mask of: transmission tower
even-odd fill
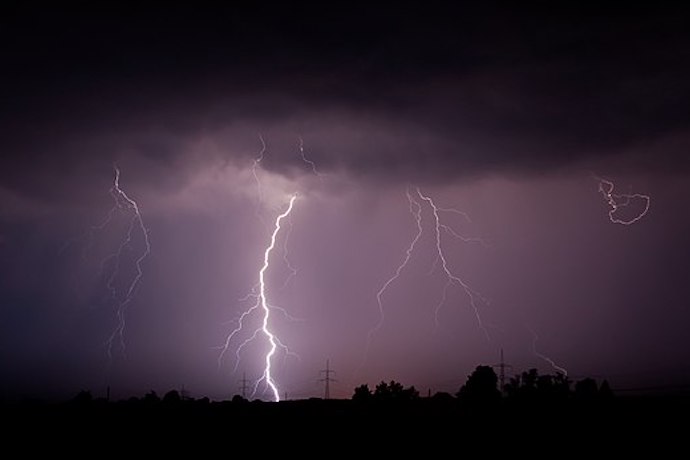
[[[503,392],[505,391],[505,369],[512,369],[512,366],[510,364],[506,364],[504,360],[504,355],[502,347],[500,353],[500,363],[492,365],[493,368],[499,368],[499,375],[500,391]]]
[[[318,381],[324,382],[325,386],[324,399],[330,399],[330,383],[336,381],[335,379],[331,378],[331,374],[335,374],[335,371],[330,369],[329,360],[327,360],[326,365],[326,369],[319,372],[325,376]]]
[[[243,373],[243,377],[239,382],[241,385],[240,384],[239,388],[241,392],[242,398],[246,399],[246,394],[249,387],[248,385],[249,381],[246,377],[246,373]]]

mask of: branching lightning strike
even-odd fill
[[[441,229],[448,231],[449,227],[442,223],[439,214],[440,210],[431,197],[423,194],[420,188],[416,189],[419,198],[430,205],[434,217],[435,227],[436,250],[438,258],[441,262],[442,270],[447,279],[446,285],[444,287],[442,297],[435,310],[435,322],[438,327],[439,321],[439,313],[446,301],[448,289],[454,284],[460,286],[467,296],[476,318],[478,326],[486,336],[487,340],[490,340],[490,336],[483,322],[479,309],[478,302],[486,306],[489,302],[479,292],[470,287],[470,285],[461,278],[453,273],[448,266],[448,262],[443,249],[441,238]],[[456,236],[456,232],[452,232],[451,235]]]
[[[255,298],[255,303],[241,314],[237,322],[237,326],[227,335],[218,357],[218,367],[222,365],[225,355],[229,349],[234,338],[245,329],[245,323],[252,314],[257,311],[261,313],[261,325],[246,339],[239,344],[235,351],[235,363],[234,372],[238,368],[242,350],[251,342],[260,336],[264,336],[269,344],[269,349],[264,358],[264,370],[262,375],[255,383],[252,398],[258,393],[259,386],[262,382],[266,384],[276,402],[281,401],[277,385],[272,374],[272,361],[279,347],[285,351],[285,355],[299,357],[286,346],[270,328],[271,311],[280,311],[288,320],[297,320],[284,309],[270,303],[268,299],[265,275],[270,266],[270,258],[276,248],[277,240],[283,226],[283,222],[287,220],[288,229],[283,240],[282,260],[290,273],[284,283],[284,289],[296,275],[298,270],[291,264],[289,257],[288,244],[293,225],[289,219],[297,196],[295,192],[290,198],[287,209],[276,217],[270,237],[270,241],[264,252],[263,264],[259,272],[259,281],[241,301],[245,301],[251,298]],[[258,155],[254,160],[251,169],[257,188],[259,199],[257,210],[257,215],[263,224],[264,222],[259,213],[259,208],[263,201],[263,191],[258,173],[258,169],[266,151],[266,144],[261,134],[259,136],[262,147]],[[307,158],[304,152],[304,140],[299,136],[299,149],[302,161],[307,164],[315,175],[322,178],[316,167],[315,163]]]
[[[376,297],[379,314],[379,319],[376,325],[368,332],[367,339],[367,344],[365,354],[365,361],[374,336],[381,328],[385,320],[385,316],[382,297],[390,285],[399,278],[403,270],[409,262],[416,245],[423,233],[422,220],[422,211],[421,204],[413,198],[408,187],[406,194],[409,204],[409,209],[416,222],[417,230],[410,244],[406,250],[404,258],[391,277],[385,281],[377,293]]]
[[[440,213],[453,213],[461,216],[471,223],[469,216],[465,213],[455,209],[438,207],[431,197],[423,194],[418,186],[413,194],[408,187],[406,194],[409,205],[409,210],[416,224],[416,231],[410,243],[405,251],[404,257],[393,273],[381,286],[376,295],[379,317],[377,323],[368,333],[364,362],[366,362],[371,344],[374,336],[381,328],[385,320],[385,314],[383,298],[388,289],[400,276],[402,272],[407,266],[418,243],[423,233],[422,203],[427,203],[431,209],[434,220],[434,229],[436,258],[430,274],[440,261],[443,273],[447,280],[443,290],[441,298],[435,309],[435,325],[438,326],[440,311],[446,301],[448,289],[454,284],[459,285],[468,297],[479,326],[486,338],[491,339],[481,317],[479,304],[488,305],[488,301],[477,291],[461,278],[453,273],[449,267],[442,243],[442,236],[443,232],[464,242],[475,242],[487,246],[486,241],[480,238],[468,238],[458,233],[450,226],[441,221]]]
[[[124,337],[124,332],[126,325],[126,311],[133,300],[143,275],[142,264],[151,251],[151,247],[148,234],[137,202],[128,195],[120,186],[120,169],[114,164],[114,181],[109,191],[114,204],[100,223],[91,226],[85,233],[83,237],[68,241],[61,249],[61,252],[77,240],[85,239],[86,243],[82,251],[82,258],[86,260],[86,255],[93,245],[97,233],[102,231],[112,223],[118,212],[125,214],[131,213],[131,217],[123,238],[113,253],[105,257],[100,264],[102,274],[109,272],[105,279],[106,287],[115,304],[117,324],[105,342],[108,359],[112,361],[114,346],[118,344],[123,355],[126,349]],[[126,250],[132,250],[132,243],[136,232],[141,232],[144,247],[142,251],[134,261],[135,275],[123,288],[118,288],[122,258]]]
[[[123,295],[119,297],[116,311],[118,323],[107,341],[107,349],[108,357],[112,360],[112,351],[115,341],[118,341],[123,355],[125,351],[124,331],[126,324],[126,311],[133,298],[140,281],[143,275],[142,264],[151,251],[149,237],[137,202],[128,196],[120,187],[120,169],[114,165],[115,175],[114,183],[110,191],[115,203],[115,205],[108,214],[108,218],[102,225],[102,229],[112,217],[115,209],[131,210],[133,214],[124,238],[116,252],[108,257],[113,259],[115,267],[110,276],[107,285],[114,297],[117,297],[117,289],[113,286],[119,270],[121,257],[125,248],[130,248],[133,236],[135,230],[141,231],[145,247],[143,252],[136,258],[135,263],[136,274],[127,286]]]

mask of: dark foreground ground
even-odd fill
[[[373,454],[399,454],[426,458],[463,457],[471,452],[493,457],[499,451],[521,458],[528,456],[567,457],[574,454],[598,457],[606,452],[619,458],[622,454],[685,457],[690,447],[690,396],[619,397],[606,401],[561,401],[556,403],[506,402],[495,404],[463,404],[455,400],[422,399],[398,403],[359,403],[348,400],[307,400],[276,403],[185,401],[166,403],[88,401],[58,404],[26,403],[1,406],[2,447],[6,452],[20,452],[7,458],[32,458],[36,455],[81,454],[97,458],[124,455],[137,458],[140,454],[175,455],[184,453],[199,457],[263,457],[270,453],[306,455],[312,452],[335,458],[358,456],[369,457]]]

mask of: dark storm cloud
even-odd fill
[[[391,378],[452,392],[475,364],[495,362],[498,347],[505,347],[516,370],[542,364],[532,353],[525,321],[540,334],[539,349],[578,374],[631,373],[633,384],[642,370],[688,362],[684,325],[688,324],[687,295],[681,288],[687,268],[688,227],[678,205],[689,201],[688,170],[690,75],[688,13],[678,6],[611,9],[560,3],[560,10],[490,4],[445,6],[399,2],[374,7],[332,2],[319,6],[252,4],[213,9],[153,8],[108,4],[91,7],[31,8],[5,1],[0,18],[0,355],[0,382],[8,394],[61,386],[66,390],[103,387],[104,339],[111,333],[114,317],[101,261],[119,245],[128,221],[126,211],[93,238],[78,238],[108,213],[114,161],[122,169],[121,186],[140,204],[153,246],[127,320],[128,361],[116,358],[112,382],[117,397],[188,384],[203,394],[225,398],[237,379],[231,358],[218,373],[216,349],[245,305],[236,303],[256,282],[266,235],[262,223],[270,223],[290,193],[298,192],[288,243],[281,239],[300,273],[271,298],[304,323],[276,317],[276,327],[303,360],[275,364],[281,384],[296,397],[316,395],[312,384],[327,356],[338,370],[344,397],[357,384]],[[496,342],[486,343],[461,290],[450,290],[436,331],[433,314],[445,283],[435,262],[431,210],[424,206],[424,233],[408,267],[385,295],[386,323],[373,343],[369,364],[358,375],[368,331],[377,323],[376,293],[396,268],[415,230],[403,185],[416,182],[442,206],[457,206],[472,215],[472,222],[444,215],[453,228],[491,241],[492,248],[462,244],[443,234],[451,267],[491,301],[486,320],[497,325]],[[613,178],[618,188],[652,195],[650,213],[630,228],[614,225],[588,168]],[[261,374],[261,345],[248,348],[240,370],[252,378]],[[257,173],[263,187],[260,194],[250,167],[260,148],[259,132],[269,147]],[[326,175],[319,179],[299,157],[298,137],[303,137],[305,152]],[[268,277],[282,286],[289,270],[276,264]],[[127,255],[140,254],[137,243]]]
[[[4,186],[35,194],[58,173],[70,179],[105,159],[139,158],[161,169],[147,181],[169,185],[182,181],[180,165],[203,161],[198,155],[185,160],[201,139],[211,139],[234,161],[256,153],[256,132],[263,132],[277,150],[294,150],[295,135],[304,136],[311,154],[325,171],[343,169],[357,175],[394,180],[437,180],[496,172],[525,173],[606,161],[647,169],[686,170],[689,138],[687,107],[690,100],[690,34],[684,26],[688,15],[677,7],[615,9],[562,6],[560,10],[531,9],[503,6],[423,6],[404,3],[386,8],[342,5],[304,6],[229,7],[213,10],[163,9],[114,6],[97,8],[28,10],[18,6],[7,6],[2,21],[2,58],[7,69],[2,78],[2,181]],[[281,172],[294,167],[295,155],[277,154],[264,166]]]

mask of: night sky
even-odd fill
[[[295,192],[299,196],[279,235],[266,274],[268,299],[272,306],[270,327],[298,358],[279,349],[272,363],[280,393],[296,398],[321,395],[319,373],[328,359],[337,379],[331,394],[348,398],[355,385],[393,379],[422,390],[455,392],[475,365],[497,363],[501,347],[516,371],[532,367],[554,373],[544,354],[574,377],[608,378],[614,389],[672,385],[690,382],[689,302],[690,244],[690,12],[678,6],[607,8],[562,1],[557,11],[546,2],[517,7],[476,1],[450,7],[431,2],[366,5],[326,1],[322,6],[232,2],[225,8],[140,7],[108,2],[47,8],[5,1],[0,14],[0,398],[67,398],[81,389],[123,397],[185,386],[194,397],[231,398],[244,374],[253,381],[261,377],[267,342],[262,335],[244,349],[236,369],[234,349],[259,325],[259,316],[250,316],[218,367],[219,348],[252,300],[241,301],[255,286],[274,222]],[[134,231],[114,275],[113,253],[125,238],[133,209],[124,207],[100,228],[113,204],[114,163],[120,169],[120,188],[138,204],[152,247],[125,314],[124,351],[117,342],[108,358],[107,340],[117,326],[117,306],[136,275],[135,260],[144,250],[143,233]],[[649,212],[631,226],[614,223],[595,175],[611,180],[619,193],[651,196]],[[443,292],[447,280],[437,256],[434,214],[417,190],[441,207],[462,210],[470,217],[442,210],[440,236],[448,268],[476,293],[481,326],[465,290],[457,283]],[[380,320],[376,292],[395,274],[417,232],[416,209],[423,227],[407,265],[381,296],[385,317],[367,349],[367,336]],[[620,198],[616,218],[629,219],[644,211],[644,200]],[[256,397],[271,399],[261,384]],[[461,241],[452,232],[482,241]]]

